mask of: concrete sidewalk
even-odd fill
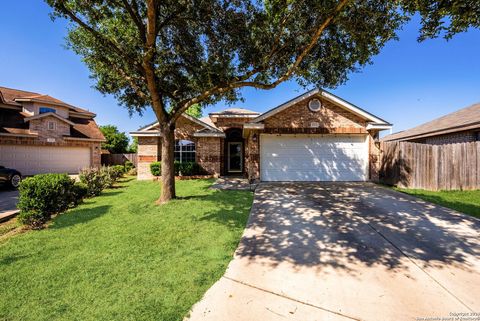
[[[423,317],[449,317],[453,313],[480,312],[480,221],[441,207],[368,183],[292,184],[261,184],[257,189],[249,223],[234,257],[225,274],[192,309],[190,320],[412,320]]]
[[[16,206],[16,205],[18,201],[18,191],[16,190],[0,190],[0,222],[7,220],[11,217],[15,216],[19,211]]]

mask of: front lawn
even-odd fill
[[[208,189],[212,180],[177,181],[177,190],[179,199],[158,207],[153,203],[159,196],[159,185],[155,182],[139,182],[131,179],[116,188],[104,191],[101,196],[86,200],[84,204],[56,218],[46,230],[31,231],[10,237],[0,243],[0,320],[181,320],[204,293],[224,272],[238,243],[247,220],[253,196],[251,192],[241,191],[217,191]]]
[[[475,217],[480,218],[480,190],[466,191],[430,191],[415,189],[403,189],[397,188],[396,190],[418,197],[427,201],[441,205],[458,211]]]

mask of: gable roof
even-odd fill
[[[24,120],[26,122],[31,120],[44,118],[47,117],[53,117],[68,124],[72,126],[75,125],[73,122],[60,116],[55,113],[51,112],[46,112],[48,113],[44,113],[28,117],[25,117]]]
[[[255,123],[260,122],[290,107],[303,100],[307,99],[312,96],[319,95],[329,101],[351,112],[364,119],[368,120],[373,123],[387,126],[391,126],[391,124],[380,118],[349,102],[337,96],[322,89],[315,88],[284,103],[262,114],[251,121],[251,122]]]
[[[21,106],[20,102],[35,102],[52,104],[66,107],[75,112],[88,115],[93,117],[96,115],[89,111],[66,103],[56,98],[46,95],[33,92],[3,87],[0,86],[0,97],[2,97],[5,104],[17,106]]]
[[[211,122],[212,121],[208,122],[204,118],[200,119],[196,118],[184,113],[181,116],[195,123],[196,123],[204,128],[198,131],[206,132],[205,130],[213,135],[220,134],[218,133],[224,134],[221,130],[214,126]],[[129,133],[133,135],[131,136],[136,136],[144,134],[148,134],[150,130],[151,134],[158,134],[158,130],[153,131],[152,129],[157,126],[160,122],[156,121],[152,123],[141,128],[136,131]]]
[[[444,134],[478,128],[480,128],[480,103],[478,103],[459,110],[413,128],[386,136],[381,139],[383,141],[404,140],[408,140]]]

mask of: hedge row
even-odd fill
[[[62,213],[69,208],[77,206],[85,197],[99,195],[102,190],[107,187],[111,187],[115,181],[122,176],[125,171],[125,167],[121,165],[116,166],[84,169],[80,173],[80,183],[75,183],[75,180],[71,178],[66,174],[42,174],[27,178],[20,183],[19,190],[19,201],[17,206],[20,210],[18,217],[20,222],[33,228],[41,228],[53,215]]]
[[[201,167],[198,163],[194,162],[183,162],[175,161],[174,164],[174,171],[176,176],[189,176],[198,175],[203,173],[203,171]],[[152,162],[150,165],[150,170],[153,176],[161,176],[161,162]]]

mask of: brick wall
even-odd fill
[[[221,171],[221,151],[223,143],[223,139],[216,137],[201,137],[197,139],[196,148],[196,157],[197,161],[202,167],[205,170],[209,173],[214,175],[219,176]]]
[[[381,151],[379,143],[376,143],[377,139],[378,131],[371,131],[368,136],[369,152],[369,179],[372,181],[377,182],[379,181],[380,159],[381,155]]]
[[[196,146],[196,161],[209,173],[216,175],[220,175],[221,167],[221,153],[222,139],[217,137],[201,137],[199,138],[193,137],[193,134],[204,127],[197,124],[191,121],[186,118],[180,117],[176,123],[175,136],[175,140],[189,140],[194,142]],[[150,170],[150,163],[161,160],[161,137],[139,137],[138,146],[138,154],[137,177],[140,180],[153,179]]]
[[[153,177],[150,171],[150,163],[155,161],[159,161],[161,156],[161,148],[160,137],[138,137],[138,147],[137,156],[138,154],[137,163],[137,179],[142,180],[148,179],[152,179]]]
[[[38,119],[31,120],[29,123],[29,129],[30,133],[37,134],[39,140],[43,141],[49,138],[53,138],[57,140],[62,140],[64,136],[70,136],[70,125],[65,122],[60,120],[57,117],[49,116]],[[48,129],[48,123],[52,121],[55,125],[55,129],[52,130]]]
[[[356,133],[365,132],[366,121],[348,111],[329,102],[319,97],[314,97],[321,100],[323,105],[321,109],[317,112],[312,112],[308,107],[308,103],[311,99],[304,100],[264,120],[266,132],[270,129],[274,129],[278,132],[288,128],[291,133],[295,131],[291,129],[311,129],[312,133]]]
[[[245,147],[245,160],[247,176],[249,180],[260,180],[260,172],[259,163],[260,157],[259,153],[260,147],[259,149],[260,131],[252,131],[248,137],[245,141],[246,146]],[[255,138],[256,141],[254,141],[254,136]]]
[[[252,118],[246,117],[214,117],[213,121],[215,125],[223,130],[234,127],[242,128],[244,123],[249,122],[253,119]]]

